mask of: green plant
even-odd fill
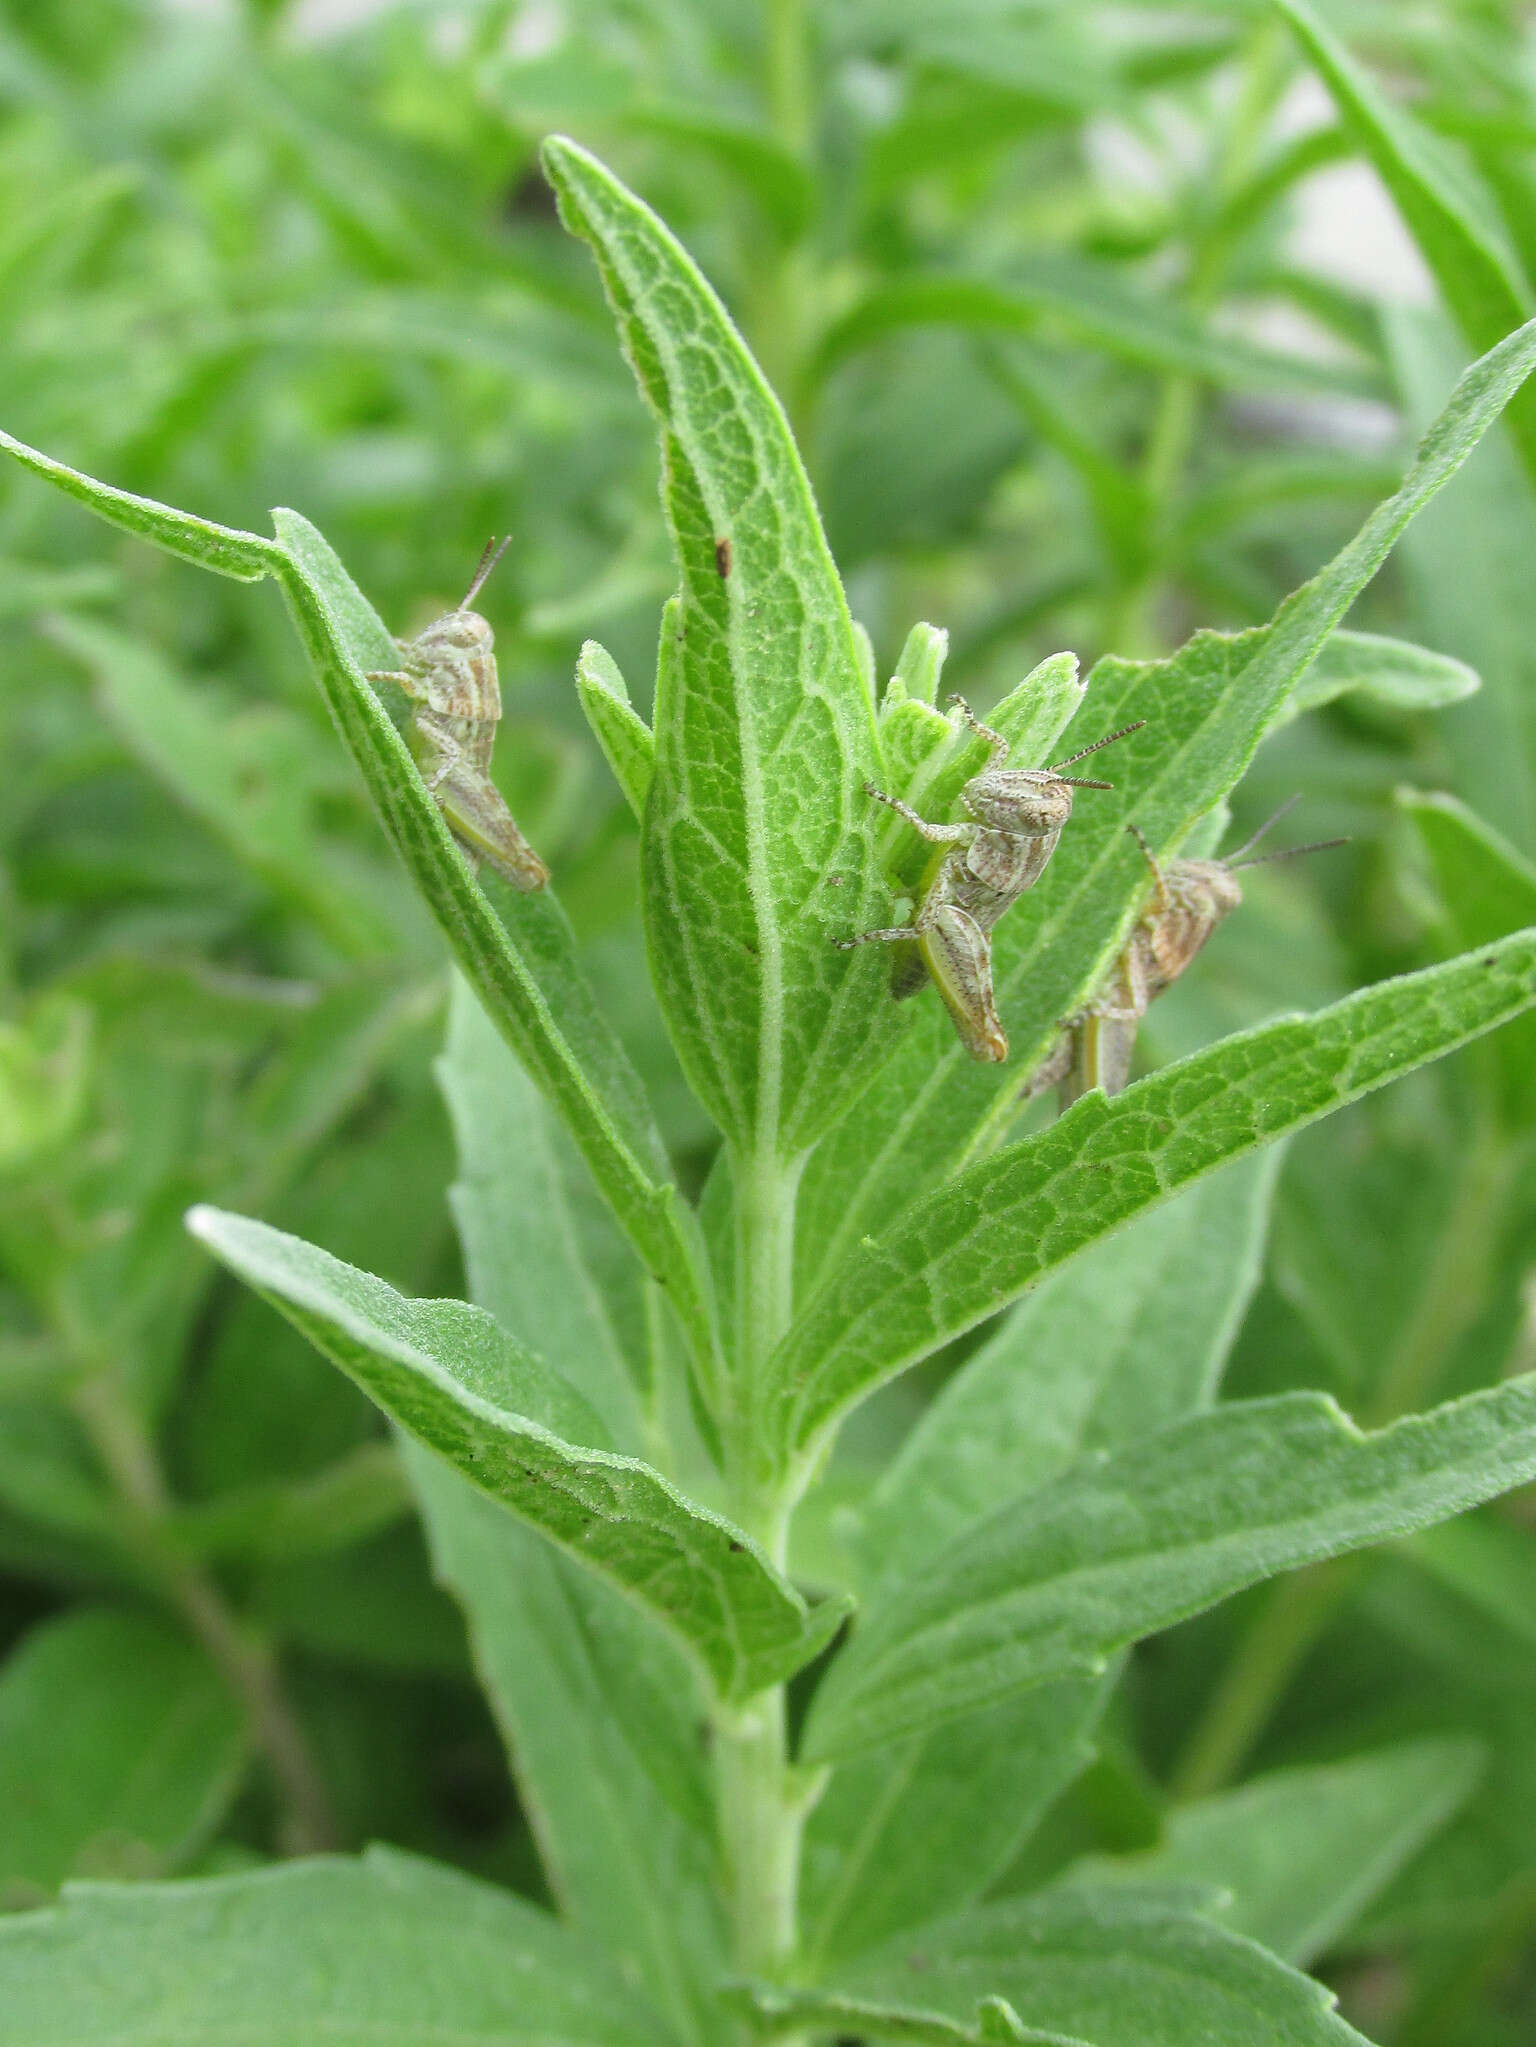
[[[1007,1879],[1045,1807],[1080,1769],[1126,1648],[1268,1577],[1431,1526],[1536,1476],[1536,1375],[1518,1376],[1403,1419],[1420,1389],[1406,1369],[1360,1432],[1327,1396],[1293,1391],[1212,1405],[1270,1199],[1275,1141],[1536,1004],[1536,919],[1519,861],[1453,808],[1425,806],[1421,826],[1465,931],[1456,957],[1219,1041],[1020,1136],[1021,1085],[1118,954],[1145,898],[1135,823],[1160,857],[1206,835],[1262,741],[1304,702],[1353,599],[1536,368],[1536,326],[1509,335],[1465,375],[1399,490],[1260,628],[1197,636],[1165,660],[1045,664],[993,716],[1022,761],[1145,719],[1117,750],[1116,791],[1074,818],[1049,866],[994,931],[996,996],[1017,1055],[1004,1071],[968,1060],[935,1001],[898,1008],[880,958],[834,944],[886,914],[893,844],[861,792],[871,778],[933,813],[981,766],[986,743],[934,709],[943,639],[921,626],[880,701],[785,418],[719,303],[662,224],[583,149],[557,140],[545,156],[567,225],[590,244],[662,446],[664,501],[682,587],[664,614],[651,727],[601,647],[583,652],[581,700],[641,826],[643,915],[658,1004],[684,1072],[724,1141],[695,1200],[681,1190],[642,1084],[593,995],[558,905],[471,875],[369,674],[393,659],[384,626],[315,528],[280,511],[270,541],[112,489],[6,438],[12,455],[105,518],[208,570],[279,585],[334,721],[460,970],[441,1077],[460,1143],[455,1207],[474,1304],[412,1299],[291,1234],[202,1205],[193,1234],[337,1364],[395,1422],[441,1575],[458,1597],[562,1916],[389,1852],[167,1887],[90,1889],[0,1928],[7,2037],[77,2042],[167,2024],[304,2039],[317,2027],[590,2043],[742,2037],[1336,2043],[1359,2037],[1297,1969],[1366,1881],[1384,1829],[1427,1826],[1464,1795],[1474,1763],[1464,1745],[1417,1746],[1295,1784],[1298,1812],[1333,1815],[1341,1833],[1298,1927],[1294,1892],[1239,1880],[1235,1931],[1214,1899],[1253,1824],[1213,1799],[1144,1871],[1078,1866],[1064,1884]],[[997,1316],[894,1458],[814,1540],[844,1425],[881,1388]],[[76,1041],[55,1009],[18,1034],[5,1070],[34,1148],[56,1147],[72,1127]],[[193,1613],[210,1581],[174,1575],[175,1521],[151,1490],[139,1500],[139,1562]],[[143,1458],[133,1414],[96,1417],[104,1376],[80,1374],[102,1453]],[[1376,645],[1360,674],[1422,674],[1418,650]],[[328,1125],[302,1069],[306,1138]],[[1517,1053],[1494,1085],[1529,1088]]]

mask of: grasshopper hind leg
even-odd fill
[[[445,819],[458,842],[471,855],[486,861],[519,891],[531,892],[544,887],[550,872],[515,823],[497,786],[486,776],[473,769],[460,756],[437,795]]]
[[[923,922],[922,955],[969,1055],[980,1062],[995,1063],[1006,1059],[1009,1045],[995,1008],[990,947],[986,934],[967,912],[955,904],[943,904]]]
[[[868,944],[889,944],[901,947],[892,963],[890,986],[893,999],[904,1000],[920,991],[929,978],[919,943],[919,934],[911,925],[871,930],[846,939],[832,939],[832,943],[837,949],[850,950]]]

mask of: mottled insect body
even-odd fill
[[[1094,1086],[1113,1096],[1128,1084],[1138,1026],[1151,1002],[1182,976],[1225,919],[1243,900],[1237,869],[1340,845],[1342,840],[1323,841],[1250,860],[1240,859],[1292,805],[1293,798],[1227,859],[1182,859],[1160,864],[1139,828],[1128,824],[1152,875],[1152,893],[1100,993],[1065,1029],[1052,1054],[1029,1081],[1029,1096],[1056,1085],[1063,1108]]]
[[[489,771],[501,703],[492,629],[483,617],[469,608],[507,544],[499,547],[488,545],[463,602],[411,638],[396,640],[402,664],[398,670],[370,672],[368,680],[396,683],[413,702],[411,750],[452,832],[472,857],[484,857],[514,886],[526,892],[540,888],[550,879],[547,867],[523,837]]]
[[[1006,769],[1009,744],[1003,736],[978,721],[961,698],[952,698],[966,722],[992,748],[990,765],[964,785],[960,798],[971,820],[939,825],[922,818],[904,802],[866,783],[866,793],[900,815],[936,849],[918,885],[916,908],[909,925],[869,931],[835,943],[844,949],[873,942],[906,947],[893,972],[893,992],[900,1000],[933,979],[968,1052],[979,1061],[996,1062],[1007,1057],[1008,1043],[995,1009],[990,936],[1002,916],[1042,875],[1070,818],[1075,787],[1110,788],[1112,784],[1067,776],[1064,767],[1139,728],[1140,720],[1049,769]]]

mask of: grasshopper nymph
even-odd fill
[[[1137,1028],[1150,1003],[1184,973],[1228,915],[1242,903],[1237,870],[1345,844],[1338,838],[1250,858],[1242,858],[1299,799],[1293,797],[1227,859],[1180,859],[1161,864],[1136,824],[1126,826],[1140,847],[1153,881],[1151,896],[1099,995],[1067,1027],[1056,1049],[1029,1082],[1029,1096],[1055,1084],[1063,1107],[1094,1086],[1115,1095],[1128,1084]]]
[[[497,545],[489,542],[462,603],[409,639],[396,641],[403,661],[399,670],[368,673],[368,681],[396,683],[413,702],[411,750],[452,832],[471,856],[483,856],[516,888],[529,892],[545,885],[550,872],[520,832],[488,770],[501,706],[491,626],[470,607],[508,543]]]
[[[909,925],[874,930],[833,942],[843,949],[876,942],[916,946],[916,954],[898,962],[892,992],[903,999],[932,977],[970,1055],[981,1062],[1004,1060],[1009,1046],[996,1012],[992,975],[990,934],[1004,913],[1043,873],[1070,818],[1075,787],[1109,789],[1112,784],[1064,775],[1063,768],[1138,729],[1143,721],[1122,728],[1049,769],[1006,769],[1009,741],[976,719],[961,697],[952,697],[969,729],[988,742],[992,755],[987,767],[965,784],[960,797],[972,820],[954,824],[933,824],[896,798],[866,783],[868,795],[896,811],[936,849],[919,883],[917,905]]]

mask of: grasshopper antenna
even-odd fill
[[[1299,791],[1280,805],[1241,845],[1234,849],[1232,854],[1223,858],[1222,864],[1231,869],[1247,853],[1266,836],[1273,826],[1292,810],[1302,799]]]
[[[487,580],[510,543],[510,533],[498,545],[494,536],[487,542],[468,590],[458,609],[462,611],[467,610]]]
[[[1227,861],[1222,863],[1229,871],[1296,858],[1321,850],[1333,849],[1350,843],[1349,837],[1339,837],[1325,841],[1312,842],[1239,861]]]
[[[1048,771],[1053,778],[1070,786],[1110,790],[1115,785],[1106,781],[1072,777],[1061,774],[1060,770],[1076,761],[1113,744],[1144,726],[1147,721],[1138,720],[1087,746],[1055,765]]]

